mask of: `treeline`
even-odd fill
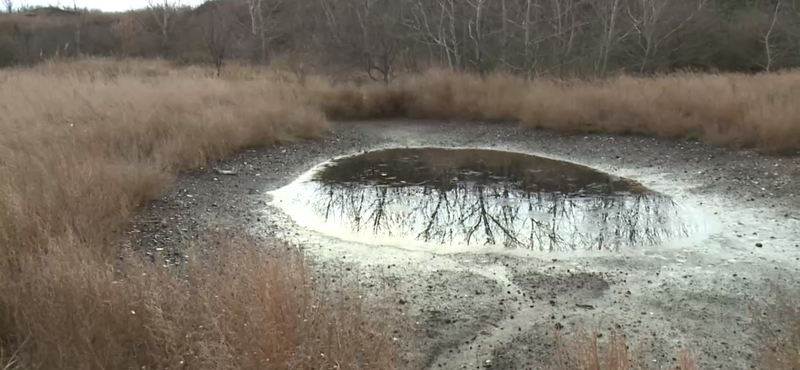
[[[258,63],[280,63],[291,69],[325,73],[360,72],[376,80],[388,81],[398,74],[433,67],[445,67],[482,73],[499,70],[532,76],[547,74],[564,77],[596,77],[619,72],[649,74],[683,69],[752,72],[795,67],[800,64],[800,0],[227,0],[209,1],[195,8],[181,7],[173,0],[161,0],[145,9],[120,14],[56,8],[15,9],[11,0],[2,0],[10,5],[0,17],[0,66],[25,65],[56,57],[97,56],[165,58],[184,63],[212,63],[220,69],[229,58]]]

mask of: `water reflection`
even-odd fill
[[[377,241],[387,238],[411,240],[442,245],[488,245],[549,251],[582,250],[602,250],[615,251],[625,247],[653,245],[669,239],[687,236],[690,228],[682,219],[678,207],[670,198],[648,190],[636,182],[612,176],[583,166],[515,153],[483,150],[411,149],[392,149],[336,160],[319,172],[309,181],[299,184],[289,207],[304,207],[323,222]]]

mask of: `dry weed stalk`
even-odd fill
[[[645,370],[650,368],[643,356],[645,352],[630,350],[626,335],[618,331],[612,331],[603,346],[599,342],[600,335],[597,330],[580,329],[574,333],[570,339],[566,339],[560,331],[555,331],[556,356],[557,363],[554,369],[563,370]],[[697,370],[694,354],[688,348],[681,351],[678,365],[673,369],[677,370]]]

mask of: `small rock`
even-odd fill
[[[239,174],[238,173],[236,170],[225,170],[217,168],[214,168],[214,172],[221,175],[231,176],[235,176]]]
[[[756,243],[755,246],[759,248],[762,248],[763,246],[763,244],[761,243]]]

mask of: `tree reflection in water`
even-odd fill
[[[399,238],[443,245],[491,245],[547,251],[600,250],[616,251],[624,247],[645,246],[688,235],[688,225],[683,221],[678,208],[670,198],[648,190],[634,181],[619,178],[579,165],[516,153],[485,150],[454,150],[427,148],[383,150],[337,160],[315,175],[314,179],[302,184],[295,201],[326,222],[358,234],[376,239]]]

